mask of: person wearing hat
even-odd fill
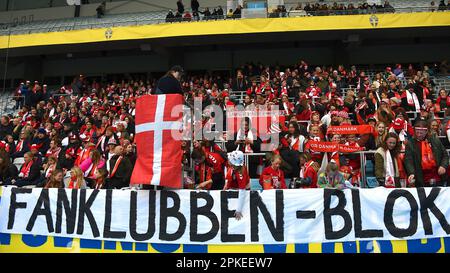
[[[32,143],[33,144],[37,145],[39,153],[43,155],[46,154],[46,153],[49,148],[50,144],[50,140],[45,129],[43,128],[39,128],[37,132],[37,134],[35,138],[33,138]]]
[[[90,136],[82,135],[80,135],[80,138],[82,142],[82,147],[79,148],[77,152],[77,158],[75,162],[75,166],[80,166],[80,164],[88,158],[90,157],[90,155],[91,151],[95,149],[95,145],[91,142],[91,140]]]
[[[223,190],[236,189],[242,189],[240,190],[250,189],[250,179],[247,170],[246,166],[244,164],[244,153],[241,151],[234,151],[227,154],[229,166],[231,166],[227,170],[225,178],[225,185]]]
[[[101,153],[106,155],[106,154],[108,151],[108,147],[111,139],[114,139],[116,146],[118,142],[118,139],[115,134],[112,126],[108,126],[105,131],[105,134],[104,134],[99,138],[97,142],[96,147]]]
[[[183,91],[180,83],[182,75],[183,75],[184,71],[182,67],[178,65],[176,65],[171,68],[163,77],[159,79],[156,90],[156,94],[179,94],[183,95]]]
[[[118,145],[118,141],[113,137],[110,137],[107,143],[107,147],[104,153],[103,152],[104,157],[106,160],[106,165],[108,169],[109,163],[109,162],[114,155],[115,155],[114,151],[116,146]],[[110,171],[109,169],[108,171]]]
[[[40,152],[40,146],[37,144],[32,144],[30,148],[30,152],[33,154],[35,162],[39,165],[42,165],[43,161],[42,158],[42,154]]]
[[[406,130],[406,122],[404,119],[397,117],[391,125],[391,127],[389,130],[389,132],[395,133],[399,136],[399,140],[400,142],[404,142],[409,139],[410,136]]]
[[[118,121],[116,125],[116,133],[117,137],[121,140],[126,139],[130,139],[130,135],[127,131],[126,129],[127,127],[127,123],[124,121]]]
[[[432,186],[444,186],[447,180],[446,173],[449,166],[449,157],[445,148],[439,139],[435,136],[429,133],[429,125],[426,120],[418,119],[414,125],[414,137],[406,144],[405,161],[405,167],[408,177],[408,185],[419,187]]]

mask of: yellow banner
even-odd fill
[[[323,16],[318,16],[291,18],[251,19],[216,21],[190,22],[147,25],[81,30],[59,32],[13,35],[9,36],[0,36],[0,49],[24,47],[99,42],[126,40],[163,38],[167,37],[188,36],[259,33],[305,31],[335,30],[366,29],[404,28],[419,27],[429,27],[450,26],[450,12],[422,12],[418,13],[359,15]]]
[[[78,239],[55,237],[8,234],[0,234],[0,253],[450,253],[450,238],[423,239],[403,241],[374,240],[337,243],[284,244],[276,245],[193,245],[167,244],[129,243],[122,242]]]

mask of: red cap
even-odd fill
[[[61,123],[57,122],[55,123],[54,124],[54,128],[58,130],[62,128],[62,127]]]
[[[32,144],[30,150],[34,150],[32,149],[38,150],[39,148],[40,147],[36,144]]]
[[[400,118],[396,118],[393,124],[392,123],[392,128],[393,126],[394,130],[400,130],[404,129],[404,122],[405,122],[404,120]]]

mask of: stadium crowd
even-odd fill
[[[250,189],[250,178],[258,178],[262,188],[348,188],[362,185],[360,154],[343,152],[339,150],[320,152],[314,150],[313,142],[323,142],[340,144],[354,151],[373,150],[366,158],[374,163],[375,186],[400,187],[445,186],[448,180],[449,160],[446,148],[450,126],[450,99],[447,90],[441,89],[436,98],[432,78],[436,73],[447,73],[444,62],[439,72],[437,66],[393,65],[369,77],[364,70],[356,67],[313,67],[303,60],[296,65],[284,68],[250,64],[240,67],[232,78],[215,75],[183,75],[179,69],[171,69],[159,82],[169,79],[178,84],[179,92],[183,94],[187,105],[192,106],[194,98],[201,98],[203,109],[212,104],[218,105],[226,112],[228,107],[242,104],[248,111],[270,110],[277,106],[283,111],[285,121],[270,127],[268,134],[278,134],[280,141],[263,155],[251,156],[245,161],[245,154],[259,153],[266,141],[252,125],[249,118],[245,118],[232,140],[221,134],[219,142],[204,140],[182,141],[185,188],[216,189]],[[131,175],[136,158],[134,118],[137,97],[158,92],[158,82],[154,80],[127,80],[105,83],[90,81],[81,75],[71,83],[54,92],[48,90],[46,85],[38,82],[24,81],[16,90],[17,115],[2,116],[0,122],[0,183],[4,185],[31,186],[50,188],[75,188],[116,189],[129,187]],[[362,131],[358,134],[345,134],[329,133],[328,128],[346,125],[369,125],[373,132]],[[205,114],[199,122],[204,125],[215,117]],[[242,101],[235,98],[243,90],[246,96]],[[408,117],[413,112],[415,119]]]
[[[358,4],[352,3],[345,4],[336,2],[327,4],[328,3],[299,2],[295,7],[293,6],[288,10],[285,5],[280,5],[269,11],[268,16],[269,18],[286,17],[291,16],[291,11],[294,16],[296,12],[303,11],[305,15],[314,16],[343,15],[368,14],[383,13],[395,13],[395,8],[387,0],[382,4],[371,4],[364,2]],[[231,9],[226,14],[221,6],[211,9],[207,7],[202,10],[200,8],[200,3],[196,0],[191,0],[191,10],[186,9],[182,1],[183,0],[177,0],[177,10],[175,11],[170,10],[166,16],[166,22],[198,21],[203,20],[208,20],[231,19],[241,18],[242,10],[245,6],[238,5],[235,10]],[[450,10],[450,1],[446,4],[444,0],[440,0],[438,5],[433,1],[426,7],[418,7],[422,9],[425,8],[430,12]]]

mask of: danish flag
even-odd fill
[[[145,95],[137,99],[136,104],[136,130],[137,159],[131,179],[131,184],[148,184],[173,188],[182,188],[182,158],[181,139],[175,139],[172,131],[179,131],[181,127],[182,111],[172,116],[172,110],[177,106],[182,105],[183,97],[178,94],[172,94],[168,95]]]

